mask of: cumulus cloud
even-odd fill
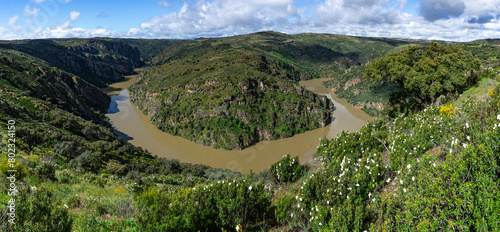
[[[70,14],[70,21],[74,21],[80,18],[81,14],[80,12],[76,11],[71,11]]]
[[[24,9],[24,14],[27,16],[37,16],[39,11],[40,11],[40,8],[36,8],[30,9],[29,5],[26,5]]]
[[[191,4],[185,3],[178,11],[168,15],[156,16],[141,24],[141,28],[149,31],[154,34],[166,36],[190,36],[203,32],[210,36],[228,34],[234,34],[239,32],[263,30],[276,28],[280,25],[285,26],[289,24],[290,17],[298,17],[291,0],[250,0],[246,1],[218,0],[209,1],[205,0],[200,0]]]
[[[401,11],[394,8],[389,9],[382,7],[382,3],[389,3],[384,0],[327,0],[316,9],[316,16],[318,19],[318,25],[321,26],[333,23],[349,23],[372,24],[381,24],[385,23],[392,24],[399,21],[401,17]]]
[[[427,20],[432,22],[437,20],[444,19],[448,19],[458,17],[464,13],[465,9],[465,4],[463,0],[421,0],[421,15]]]

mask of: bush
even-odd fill
[[[72,160],[71,161],[69,165],[71,167],[76,168],[80,167],[87,171],[91,172],[96,173],[100,170],[102,161],[101,156],[103,155],[99,152],[95,152],[93,153],[89,150],[87,150],[84,152],[76,158]]]
[[[113,174],[120,176],[122,176],[126,174],[127,172],[127,165],[124,165],[120,164],[117,160],[113,160],[113,159],[109,161],[106,167],[108,173]]]
[[[139,196],[137,201],[138,203],[137,221],[140,230],[145,231],[155,230],[168,231],[220,231],[222,228],[226,230],[233,231],[238,224],[245,228],[254,227],[258,221],[273,219],[273,213],[270,208],[271,204],[272,195],[266,191],[262,183],[255,184],[246,179],[239,179],[237,180],[220,181],[207,185],[202,185],[189,189],[183,189],[172,194],[167,194],[153,189],[146,191]]]
[[[289,153],[280,160],[270,166],[270,171],[272,176],[276,182],[281,183],[287,183],[294,182],[299,179],[302,175],[304,168],[300,164],[298,155],[291,160]]]
[[[54,164],[50,162],[44,161],[45,162],[41,162],[34,170],[34,173],[40,178],[48,180],[56,180],[55,173],[56,168]]]
[[[57,201],[52,189],[44,187],[32,191],[28,188],[25,190],[21,188],[16,200],[16,214],[15,225],[9,224],[7,218],[7,208],[3,207],[0,225],[0,229],[3,231],[71,231],[73,220],[70,216],[67,209]]]

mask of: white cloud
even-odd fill
[[[159,3],[157,4],[163,7],[167,8],[171,7],[171,4],[166,1],[162,0],[164,1],[160,1],[156,2]]]
[[[236,34],[254,31],[278,28],[280,25],[285,26],[291,25],[288,18],[297,16],[297,11],[291,0],[252,0],[244,1],[222,0],[200,0],[191,4],[185,3],[178,11],[168,15],[156,16],[141,24],[141,28],[159,36],[187,37],[196,36],[203,33],[207,36],[214,36],[226,34]]]
[[[40,8],[36,8],[30,9],[29,5],[26,5],[24,9],[24,14],[27,16],[37,16],[39,11],[40,11]]]
[[[13,26],[14,25],[16,24],[19,18],[19,15],[16,15],[10,18],[9,19],[8,21],[9,25]]]
[[[7,29],[3,27],[0,27],[0,35],[5,34],[3,33],[7,32]]]
[[[81,12],[75,11],[71,11],[70,14],[70,21],[74,21],[80,18],[81,14]]]

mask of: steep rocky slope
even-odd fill
[[[118,41],[108,41],[100,39],[62,39],[58,40],[33,40],[11,41],[4,41],[0,42],[0,48],[16,50],[33,56],[41,59],[58,68],[67,72],[76,74],[90,83],[98,87],[105,87],[107,84],[121,80],[124,75],[133,74],[133,68],[143,66],[144,64],[140,57],[140,53],[137,48]]]

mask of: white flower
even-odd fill
[[[401,179],[400,182],[401,186],[403,183],[403,181]]]
[[[385,182],[389,183],[391,180],[391,178],[387,178],[389,179]]]
[[[36,191],[37,189],[37,187],[36,186],[32,186],[31,189],[32,191]]]
[[[470,136],[467,136],[467,140],[471,141],[470,140]]]
[[[467,148],[467,144],[463,143],[463,147],[466,148]]]
[[[302,201],[302,198],[298,199],[301,201]]]
[[[238,224],[236,227],[236,231],[239,231],[240,228]]]
[[[322,223],[320,221],[319,225],[322,226]]]
[[[69,208],[65,203],[64,206],[64,207]]]
[[[291,217],[293,217],[293,213],[291,213]]]
[[[412,180],[413,181],[415,181],[415,177],[413,175]]]
[[[500,114],[498,115],[497,116],[497,120],[500,120]]]
[[[297,201],[298,197],[298,196],[295,197]]]
[[[465,127],[468,128],[469,128],[469,125],[466,121]]]
[[[407,167],[407,169],[410,169],[411,168],[411,164],[408,164]]]
[[[406,193],[407,192],[405,188],[403,188],[403,191]]]
[[[252,190],[252,186],[249,186],[249,190],[251,191]]]

